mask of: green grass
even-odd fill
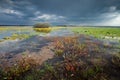
[[[71,31],[72,30],[74,32],[76,32],[86,34],[92,35],[98,37],[105,36],[116,37],[120,37],[120,28],[107,28],[93,27],[69,27]]]

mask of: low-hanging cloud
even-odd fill
[[[120,26],[120,22],[119,24],[120,18],[120,0],[73,0],[75,1],[71,0],[0,0],[0,24],[9,24],[7,23],[14,24],[26,24],[31,25],[35,23],[35,22],[44,21],[48,21],[54,25],[55,24],[70,24],[87,25],[95,25],[112,26]]]

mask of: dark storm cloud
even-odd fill
[[[48,21],[53,24],[71,24],[96,25],[102,25],[100,24],[108,25],[109,22],[113,21],[115,21],[113,25],[120,25],[120,24],[116,23],[119,19],[120,21],[120,0],[0,0],[0,24],[8,24],[6,23],[13,24],[34,24],[35,22],[42,21]],[[112,17],[109,15],[113,15]],[[107,22],[105,22],[107,20],[109,21]],[[109,18],[111,20],[108,20]]]

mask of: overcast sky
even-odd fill
[[[47,21],[54,25],[67,24],[71,24],[86,25],[90,25],[97,26],[95,25],[102,26],[120,26],[120,0],[0,0],[0,24],[27,24],[31,25],[37,22],[42,22]]]

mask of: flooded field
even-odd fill
[[[108,30],[104,28],[103,32],[101,34],[97,29],[93,30],[89,28],[89,29],[85,31],[83,27],[83,29],[79,28],[63,27],[58,28],[56,27],[52,27],[50,32],[47,33],[39,32],[34,31],[32,27],[28,27],[24,28],[25,27],[17,29],[14,28],[0,29],[0,77],[2,80],[6,79],[8,80],[12,79],[23,80],[39,80],[37,79],[43,80],[47,80],[46,76],[50,78],[50,80],[58,80],[61,76],[61,80],[81,80],[79,79],[86,80],[98,80],[99,77],[100,79],[101,80],[119,80],[120,78],[119,76],[120,72],[118,71],[120,68],[120,34],[119,34],[118,29],[116,29],[116,32]],[[96,30],[97,32],[95,36],[95,34]],[[98,34],[99,32],[100,36]]]

